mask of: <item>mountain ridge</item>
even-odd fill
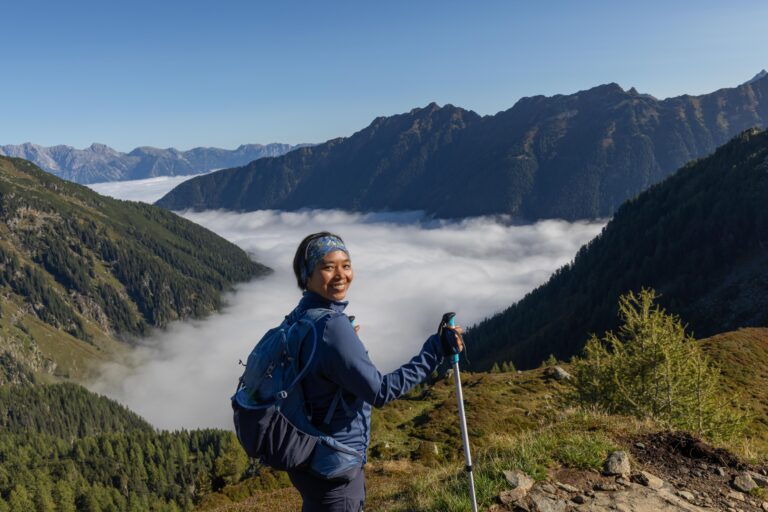
[[[437,217],[462,217],[500,214],[527,221],[549,218],[575,219],[609,217],[621,203],[658,182],[692,159],[704,157],[744,129],[768,125],[768,77],[754,82],[698,96],[685,95],[661,100],[609,83],[567,95],[525,97],[503,112],[485,116],[451,105],[440,107],[435,103],[392,116],[375,118],[368,126],[350,135],[271,159],[254,161],[247,165],[194,178],[177,186],[155,204],[170,209],[228,209],[238,211],[269,209],[335,208],[355,211],[422,210]]]
[[[29,142],[17,145],[0,145],[0,156],[9,156],[21,158],[31,161],[43,169],[59,177],[82,184],[87,184],[108,181],[132,180],[160,176],[193,175],[216,169],[242,165],[260,158],[279,156],[307,144],[292,145],[279,143],[261,144],[243,144],[232,150],[210,147],[197,147],[184,151],[173,148],[157,148],[149,146],[140,146],[127,153],[120,152],[104,144],[94,142],[88,148],[80,149],[65,145],[58,145],[46,147]]]

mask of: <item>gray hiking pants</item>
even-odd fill
[[[300,492],[303,501],[302,512],[362,512],[365,499],[365,481],[364,470],[361,469],[357,476],[348,483],[331,482],[317,478],[307,473],[290,471],[288,473],[290,479],[296,489]]]

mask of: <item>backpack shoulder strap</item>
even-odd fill
[[[317,348],[319,336],[317,329],[317,323],[322,319],[334,313],[334,311],[329,309],[314,308],[305,311],[291,324],[286,337],[287,339],[294,329],[298,329],[301,324],[309,326],[308,332],[302,334],[299,340],[295,354],[297,363],[300,363],[301,354],[304,341],[311,331],[312,339],[311,350],[306,362],[302,366],[289,386],[285,388],[288,393],[298,383],[302,381],[306,374],[314,357]]]

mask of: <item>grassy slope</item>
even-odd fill
[[[751,447],[746,447],[757,455],[768,453],[768,328],[747,328],[717,335],[702,341],[703,348],[717,363],[721,370],[729,393],[739,396],[739,401],[752,413],[752,420],[749,429],[753,439]]]
[[[29,367],[38,375],[80,379],[87,378],[91,364],[117,356],[126,348],[117,340],[145,332],[149,327],[162,326],[174,319],[201,316],[219,307],[221,293],[234,283],[265,273],[268,269],[250,260],[244,252],[219,236],[172,213],[149,205],[104,197],[85,187],[58,179],[24,160],[0,157],[0,351]],[[42,298],[33,299],[29,293],[21,293],[19,285],[26,269],[34,269],[41,282]],[[2,275],[9,262],[3,258],[16,258],[17,272]],[[80,276],[75,285],[66,275]]]
[[[489,505],[504,485],[501,470],[517,467],[540,479],[561,467],[588,469],[599,467],[609,451],[619,447],[628,448],[628,440],[662,429],[654,423],[577,411],[564,404],[568,386],[546,377],[543,368],[516,373],[463,373],[462,378],[479,498]],[[463,464],[453,379],[443,379],[428,387],[423,387],[373,413],[370,459],[367,469],[367,507],[372,510],[401,511],[427,511],[466,510]],[[743,329],[702,340],[705,350],[722,369],[726,388],[741,393],[743,406],[754,411],[754,420],[750,426],[751,441],[735,443],[727,447],[742,455],[758,460],[768,460],[768,370],[764,364],[768,359],[768,329]],[[242,484],[210,496],[200,505],[200,510],[243,511],[300,510],[300,496],[291,486],[268,491],[245,492]],[[428,442],[438,444],[437,456]]]

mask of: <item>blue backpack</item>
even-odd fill
[[[248,456],[260,459],[261,463],[278,470],[302,470],[324,479],[336,481],[350,481],[358,474],[363,462],[362,454],[322,432],[311,423],[301,383],[313,360],[318,344],[317,323],[334,312],[328,309],[309,309],[297,318],[290,314],[281,325],[268,331],[257,344],[249,355],[244,373],[239,380],[237,391],[231,400],[234,411],[234,422],[237,436]],[[329,424],[341,398],[341,388],[334,397],[323,423]],[[299,369],[302,346],[307,341],[311,343],[306,363]]]

